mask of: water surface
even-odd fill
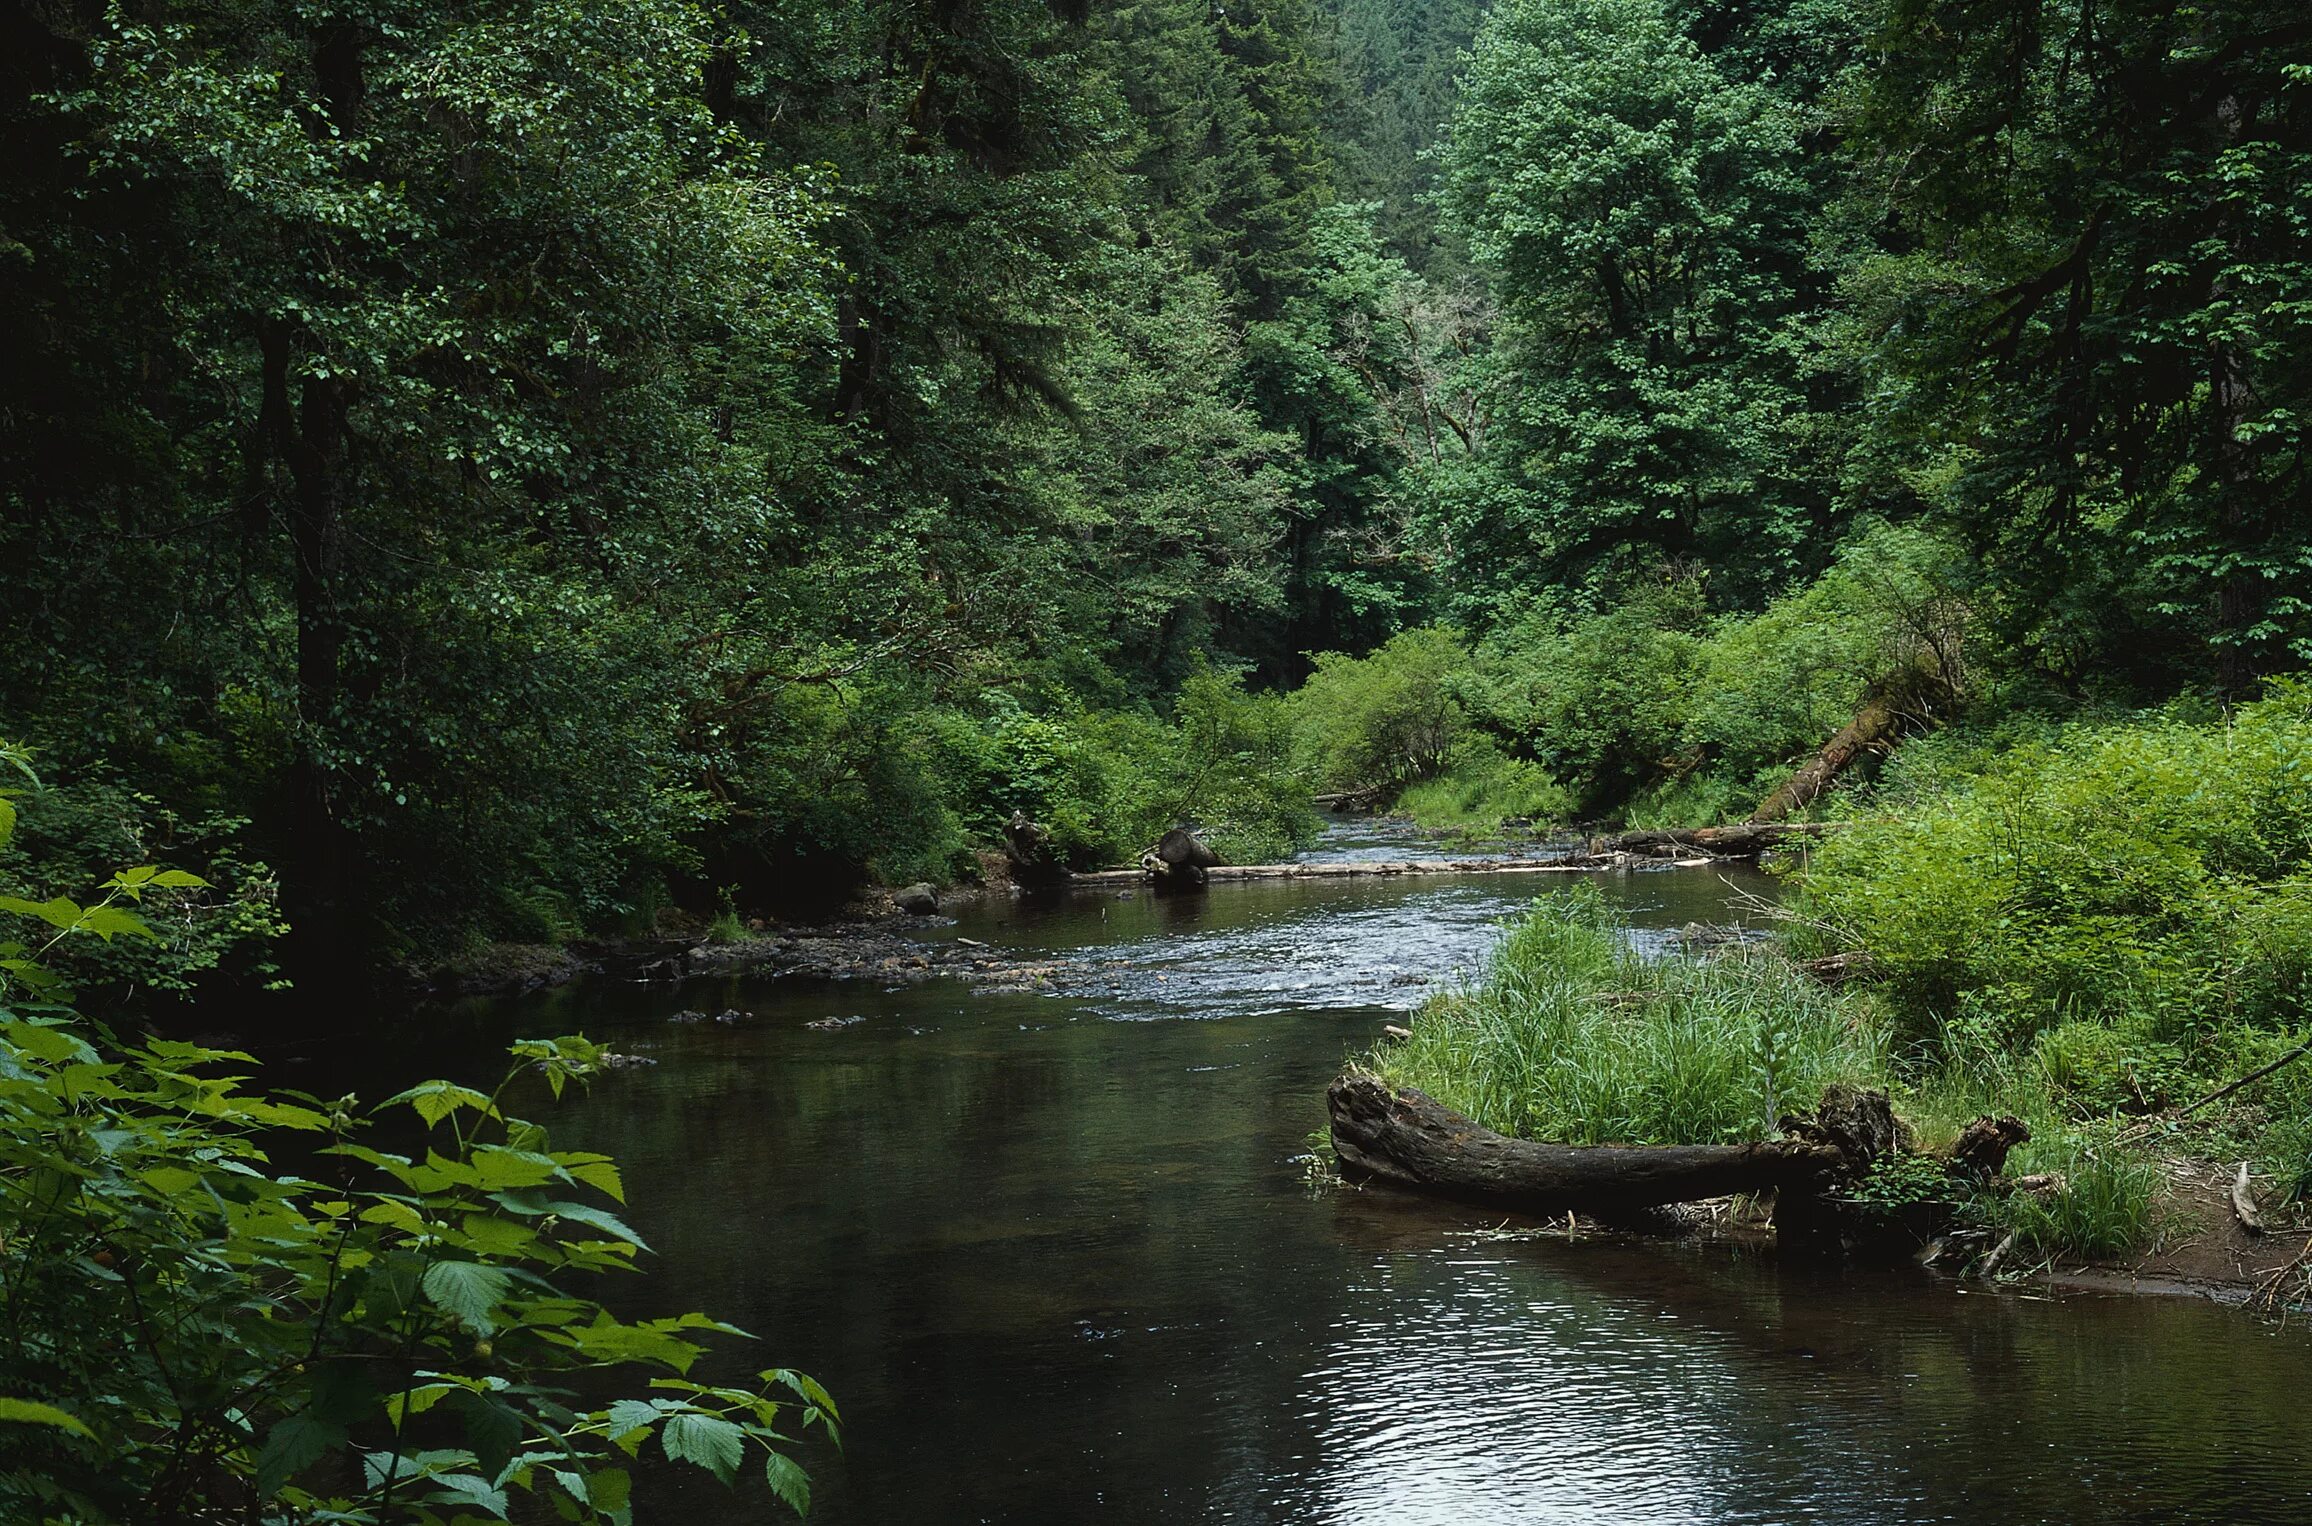
[[[626,1163],[634,1224],[660,1253],[634,1308],[705,1307],[762,1335],[759,1357],[814,1372],[845,1406],[846,1450],[808,1454],[826,1523],[1131,1522],[1549,1523],[2300,1522],[2312,1519],[2312,1415],[2298,1397],[2312,1349],[2301,1335],[2192,1301],[1962,1292],[1917,1272],[1830,1273],[1730,1249],[1498,1234],[1496,1221],[1383,1193],[1311,1187],[1302,1160],[1338,1062],[1431,989],[1477,967],[1500,919],[1546,887],[1533,877],[1229,883],[1194,901],[1105,896],[975,909],[942,933],[1020,950],[1049,969],[1050,995],[742,979],[674,991],[594,987],[507,1016],[524,1028],[583,1025],[661,1063],[608,1079],[559,1116],[563,1142],[614,1150]],[[1733,884],[1712,870],[1598,876],[1650,935],[1721,915]],[[645,1520],[775,1520],[768,1498],[666,1471]],[[750,1023],[668,1025],[683,1006],[751,1009]],[[803,1026],[830,1015],[860,1019],[833,1032]]]

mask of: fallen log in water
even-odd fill
[[[1574,1210],[1608,1214],[1733,1194],[1785,1189],[1820,1191],[1850,1169],[1846,1155],[1835,1145],[1789,1139],[1737,1145],[1648,1147],[1559,1145],[1514,1139],[1485,1128],[1412,1089],[1394,1091],[1372,1075],[1346,1074],[1334,1082],[1328,1094],[1332,1141],[1346,1176],[1377,1179],[1453,1198],[1543,1215]]]
[[[1893,1114],[1885,1093],[1840,1085],[1829,1087],[1813,1117],[1780,1120],[1787,1138],[1733,1145],[1681,1146],[1575,1146],[1514,1139],[1484,1127],[1415,1089],[1393,1089],[1373,1075],[1351,1072],[1335,1080],[1328,1092],[1331,1138],[1344,1175],[1543,1217],[1576,1210],[1607,1218],[1735,1193],[1777,1193],[1777,1221],[1787,1233],[1819,1241],[1846,1239],[1871,1230],[1871,1213],[1842,1197],[1881,1157],[1911,1154],[1910,1130]],[[2012,1118],[1981,1118],[1967,1126],[1954,1147],[1933,1157],[1949,1174],[1951,1202],[1922,1203],[1936,1219],[1947,1217],[1959,1196],[1996,1178],[2011,1147],[2030,1138],[2027,1128]]]
[[[1631,864],[1634,860],[1628,855],[1579,856],[1553,860],[1436,860],[1293,863],[1212,866],[1204,872],[1209,882],[1270,879],[1325,879],[1453,874],[1556,874],[1587,873]],[[1068,883],[1078,887],[1093,888],[1144,883],[1152,877],[1147,870],[1134,868],[1090,871],[1072,875]]]
[[[1630,831],[1593,843],[1594,850],[1638,854],[1661,854],[1689,848],[1723,858],[1755,857],[1795,839],[1810,839],[1840,828],[1842,823],[1794,823],[1770,822],[1697,828]]]

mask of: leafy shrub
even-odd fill
[[[2085,1022],[2068,1022],[2039,1033],[2032,1050],[2053,1099],[2080,1117],[2122,1112],[2147,1112],[2182,1099],[2190,1078],[2177,1045],[2157,1042],[2131,1030]]]
[[[1410,786],[1397,797],[1395,808],[1425,827],[1480,832],[1498,831],[1505,822],[1561,823],[1571,819],[1574,797],[1539,765],[1507,755],[1488,738],[1473,735],[1463,743],[1445,775]]]
[[[1390,800],[1409,785],[1437,776],[1451,761],[1467,729],[1467,718],[1455,691],[1455,679],[1467,660],[1459,634],[1433,625],[1401,632],[1363,659],[1336,653],[1316,654],[1314,671],[1292,700],[1298,751],[1304,770],[1324,788],[1344,792],[1370,792]]]
[[[2154,1230],[2154,1195],[2161,1179],[2158,1165],[2144,1157],[2108,1148],[2097,1150],[2076,1134],[2064,1133],[2029,1144],[2013,1159],[2012,1170],[2028,1173],[2055,1173],[2061,1180],[2051,1192],[2021,1192],[1980,1200],[1994,1224],[2015,1231],[2023,1241],[2046,1252],[2091,1257],[2118,1255],[2143,1243]]]
[[[2080,725],[2049,744],[2012,751],[1957,788],[1865,820],[1821,846],[1803,882],[1803,908],[1840,942],[1869,949],[1891,995],[1916,1027],[1954,1010],[1964,993],[1999,988],[2037,1013],[2032,1031],[2069,1018],[2106,1023],[2138,1016],[2150,1037],[2170,1042],[2211,1026],[2292,1020],[2312,961],[2312,691],[2290,681],[2222,726],[2152,715],[2123,725]]]
[[[201,883],[149,890],[142,910],[153,936],[122,941],[72,940],[58,947],[53,958],[83,985],[185,992],[216,975],[247,985],[275,980],[280,940],[286,929],[279,911],[277,878],[265,863],[252,859],[246,819],[220,810],[187,815],[94,769],[66,783],[32,787],[36,808],[27,813],[20,837],[0,848],[0,875],[37,899],[77,890],[104,877],[114,865],[165,860],[197,874]]]
[[[1291,765],[1292,728],[1284,700],[1246,693],[1239,679],[1202,670],[1185,678],[1173,700],[1169,722],[1146,710],[1068,710],[1032,714],[1004,697],[993,700],[984,719],[953,710],[935,712],[925,723],[927,767],[954,818],[991,844],[1015,809],[1050,830],[1055,847],[1079,868],[1128,860],[1172,827],[1185,821],[1202,826],[1218,852],[1236,862],[1280,856],[1315,833],[1307,785]]]
[[[1519,619],[1495,628],[1479,645],[1471,672],[1457,686],[1474,714],[1517,753],[1538,762],[1571,791],[1585,814],[1613,809],[1676,762],[1707,621],[1702,586],[1697,577],[1669,574],[1635,587],[1604,612],[1581,617],[1544,602],[1529,607]]]
[[[1615,811],[1637,825],[1694,825],[1747,817],[1794,760],[1814,751],[1851,720],[1868,694],[1889,691],[1920,712],[1944,712],[1969,683],[1964,652],[1969,616],[1959,553],[1923,530],[1880,525],[1849,538],[1831,568],[1753,614],[1710,615],[1703,578],[1676,565],[1623,585],[1601,609],[1583,613],[1541,600],[1487,634],[1457,687],[1480,725],[1550,770],[1588,812]]]
[[[375,1108],[243,1090],[250,1056],[161,1039],[123,1045],[73,1013],[46,956],[73,941],[153,937],[135,906],[198,883],[187,873],[140,868],[115,874],[96,903],[0,896],[0,911],[41,932],[39,946],[0,944],[0,1359],[0,1515],[11,1520],[188,1520],[501,1522],[550,1510],[569,1521],[630,1522],[631,1460],[647,1443],[731,1482],[750,1457],[776,1494],[800,1511],[809,1496],[781,1423],[834,1428],[835,1406],[810,1378],[771,1368],[749,1389],[692,1379],[707,1338],[741,1334],[702,1315],[622,1322],[575,1285],[633,1267],[643,1243],[614,1213],[624,1186],[609,1156],[554,1149],[545,1128],[508,1111],[508,1097],[541,1081],[555,1096],[599,1067],[603,1052],[579,1038],[521,1042],[496,1092],[430,1081]],[[653,1396],[602,1404],[570,1394],[603,1374],[648,1375]],[[0,789],[0,842],[14,826],[15,803]],[[416,1123],[371,1132],[381,1116],[407,1110]],[[304,1174],[274,1163],[289,1151],[314,1162]],[[416,1135],[411,1154],[382,1147]]]

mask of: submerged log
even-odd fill
[[[1468,1201],[1542,1214],[1582,1211],[1610,1214],[1738,1193],[1787,1189],[1818,1191],[1844,1174],[1849,1164],[1836,1146],[1798,1139],[1734,1145],[1649,1147],[1557,1145],[1520,1140],[1496,1133],[1444,1107],[1417,1089],[1394,1091],[1372,1075],[1348,1074],[1335,1081],[1328,1093],[1332,1141],[1346,1176],[1375,1179]]]

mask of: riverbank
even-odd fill
[[[1840,1193],[1872,1205],[1888,1223],[1934,1220],[1897,1254],[1940,1236],[1935,1256],[1949,1271],[2203,1290],[2223,1299],[2300,1302],[2306,1279],[2283,1274],[2303,1249],[2309,1222],[2293,1200],[2285,1101],[2256,1091],[2293,1080],[2284,1062],[2251,1084],[2170,1109],[2091,1105],[2052,1067],[1933,1052],[1906,1038],[1901,1013],[1866,981],[1827,989],[1773,946],[1743,945],[1701,958],[1662,959],[1634,951],[1609,907],[1579,893],[1539,906],[1512,928],[1481,980],[1427,1002],[1398,1039],[1378,1045],[1360,1062],[1391,1088],[1416,1089],[1483,1129],[1510,1139],[1573,1145],[1710,1146],[1776,1139],[1835,1084],[1885,1090],[1915,1137],[1891,1156],[1850,1160]],[[2022,1125],[2006,1184],[1929,1161],[1985,1115],[2006,1115]],[[1522,1177],[1487,1175],[1485,1189],[1518,1203]],[[2238,1209],[2232,1199],[2243,1159],[2250,1178]]]

